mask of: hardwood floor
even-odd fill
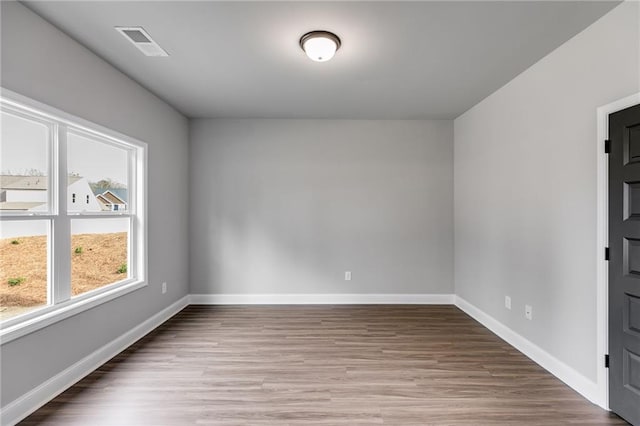
[[[27,418],[22,424],[93,425],[307,425],[549,425],[626,424],[623,420],[593,405],[455,307],[449,306],[190,306],[156,330]]]

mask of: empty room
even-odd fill
[[[5,425],[247,425],[251,426],[428,425],[640,425],[640,1],[0,1],[0,424]]]

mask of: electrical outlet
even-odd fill
[[[168,283],[164,282],[162,284],[162,294],[165,294],[167,291],[167,284]]]
[[[345,281],[350,281],[351,279],[351,271],[345,271],[344,276]]]
[[[509,310],[511,310],[511,297],[509,296],[505,296],[505,308]]]
[[[525,305],[525,316],[528,320],[532,320],[532,306],[528,305]]]

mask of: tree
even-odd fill
[[[90,185],[91,189],[95,192],[98,191],[102,192],[109,189],[117,189],[126,188],[126,186],[113,180],[109,178],[105,178],[96,182],[91,182]]]

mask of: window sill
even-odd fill
[[[11,341],[37,331],[48,326],[122,296],[134,291],[147,285],[145,281],[128,282],[120,283],[112,288],[106,289],[96,294],[88,294],[84,297],[80,296],[80,299],[73,299],[57,305],[44,307],[32,313],[32,318],[29,313],[25,319],[17,323],[13,324],[8,319],[9,324],[0,326],[0,345],[3,345]]]

